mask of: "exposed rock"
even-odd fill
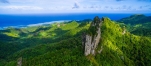
[[[101,53],[103,49],[103,46],[101,46],[101,49],[97,52],[100,53]]]
[[[22,57],[20,57],[17,61],[17,66],[22,66]]]
[[[65,24],[62,25],[65,26]]]
[[[124,62],[124,56],[121,56],[121,58]]]
[[[83,35],[83,42],[82,43],[84,47],[84,52],[85,56],[89,55],[90,54],[95,55],[95,50],[97,47],[99,43],[101,36],[101,28],[100,30],[101,22],[102,22],[100,18],[98,16],[94,18],[93,22],[92,22],[90,27],[88,31],[88,32]]]
[[[60,27],[60,23],[59,24],[58,22],[57,27]]]
[[[126,32],[125,26],[124,26],[122,34],[124,35]]]

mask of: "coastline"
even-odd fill
[[[32,24],[24,25],[11,26],[0,27],[0,30],[4,30],[10,27],[15,28],[22,28],[33,27],[37,26],[50,25],[54,23],[58,23],[69,22],[73,20],[60,20],[56,21],[44,22]]]

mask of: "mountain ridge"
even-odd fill
[[[141,24],[149,22],[151,22],[151,16],[146,16],[142,14],[136,14],[132,15],[130,17],[126,17],[116,21],[119,22],[124,22],[125,24],[129,24],[133,25],[137,24]]]
[[[148,37],[135,35],[130,33],[127,28],[125,28],[119,24],[114,21],[111,21],[108,17],[104,17],[100,27],[101,37],[100,41],[98,45],[95,49],[95,55],[90,54],[86,56],[85,55],[82,43],[82,39],[81,35],[85,32],[89,31],[93,33],[95,30],[90,31],[91,24],[89,24],[93,22],[85,22],[79,23],[74,21],[69,23],[64,24],[62,22],[58,28],[58,24],[54,24],[50,27],[41,27],[38,29],[32,32],[32,31],[26,34],[28,35],[24,37],[26,38],[22,38],[22,35],[19,36],[17,42],[12,41],[11,40],[12,44],[6,45],[7,43],[0,42],[1,43],[0,45],[5,45],[9,47],[14,46],[10,48],[12,50],[17,48],[21,48],[18,50],[14,50],[16,51],[7,56],[3,59],[0,59],[0,64],[3,66],[16,66],[19,58],[22,58],[22,66],[38,66],[36,65],[43,66],[50,66],[48,65],[57,66],[74,66],[72,65],[79,66],[86,66],[90,65],[95,66],[139,66],[137,65],[145,66],[149,66],[151,61],[150,46],[151,48],[151,38]],[[2,51],[0,51],[1,52],[5,51],[4,50],[8,52],[8,49],[4,49],[4,47],[2,47]],[[13,34],[16,32],[15,30]],[[95,35],[95,32],[94,34],[91,35]],[[44,29],[47,28],[49,29]]]

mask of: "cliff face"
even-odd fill
[[[100,30],[101,22],[102,22],[100,18],[99,17],[95,17],[92,23],[91,24],[91,25],[87,33],[83,35],[83,42],[82,43],[84,47],[84,52],[85,56],[89,55],[90,54],[95,55],[95,50],[97,47],[99,43],[101,36],[101,28]]]

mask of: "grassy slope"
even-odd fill
[[[150,28],[151,22],[147,22],[149,23],[139,24],[135,25],[133,30],[130,32],[137,35],[144,36],[151,37],[151,26]]]
[[[39,62],[41,63],[36,62],[38,63],[31,63],[29,62],[34,60],[34,58],[45,57],[49,57],[50,59],[47,59],[43,58],[43,60],[48,61],[46,62],[50,64],[49,62],[51,58],[53,59],[50,61],[54,60],[54,58],[58,58],[60,57],[62,53],[58,53],[61,52],[65,53],[64,52],[69,56],[65,56],[67,57],[61,59],[64,59],[68,57],[71,58],[68,61],[72,60],[76,61],[78,61],[74,59],[79,58],[76,56],[80,55],[82,56],[83,54],[83,51],[82,51],[79,53],[74,52],[72,51],[82,50],[81,45],[82,45],[80,40],[79,42],[79,40],[81,37],[81,31],[86,30],[89,26],[89,24],[82,25],[78,25],[80,24],[78,23],[74,21],[75,22],[65,23],[64,27],[63,25],[59,27],[56,26],[59,24],[53,24],[53,25],[50,29],[44,30],[38,30],[37,33],[37,35],[35,35],[34,39],[32,39],[28,37],[27,37],[23,39],[19,39],[18,41],[23,41],[23,40],[25,41],[21,44],[24,45],[25,43],[25,45],[29,43],[30,44],[34,43],[35,45],[36,43],[35,47],[29,46],[29,48],[22,49],[22,50],[17,52],[14,54],[10,56],[9,56],[7,61],[13,60],[15,61],[12,61],[6,64],[6,66],[11,66],[16,65],[16,61],[18,57],[23,57],[24,61],[28,61],[25,63],[23,63],[25,66],[30,64],[33,65],[42,64],[39,58]],[[40,33],[50,34],[49,36],[45,37],[44,35],[38,35],[38,34],[42,34]],[[86,59],[83,55],[83,57],[84,58],[81,57],[78,62],[79,62]],[[52,54],[52,56],[57,56],[55,57],[47,56],[45,56],[49,54]],[[51,63],[58,64],[57,62],[58,60],[56,59],[57,60]],[[44,40],[43,42],[43,38],[47,38],[48,37],[48,41]],[[51,33],[55,33],[56,34],[52,36]],[[73,55],[74,54],[75,56],[72,57],[71,54]],[[39,42],[41,43],[40,46],[39,44],[38,46]],[[40,38],[41,39],[36,39],[36,38]],[[35,40],[33,43],[32,40]],[[53,45],[52,42],[55,42]],[[79,55],[76,55],[77,53]],[[33,60],[30,59],[33,58]],[[62,63],[66,62],[65,61],[63,62]],[[76,36],[75,38],[73,37]],[[72,58],[69,57],[71,56]],[[56,42],[57,40],[57,44]],[[38,44],[36,44],[37,42]],[[29,34],[30,36],[30,33]],[[74,49],[71,49],[72,48]],[[28,60],[29,59],[31,60]],[[66,61],[67,62],[67,59]]]
[[[151,57],[150,59],[151,55],[150,51],[151,43],[151,39],[146,37],[142,37],[131,34],[128,32],[124,33],[126,34],[122,34],[123,32],[123,28],[119,28],[121,27],[117,24],[116,24],[108,19],[105,19],[105,20],[103,24],[101,30],[102,28],[102,37],[101,42],[99,46],[100,47],[103,46],[103,50],[101,54],[96,55],[95,59],[96,59],[100,65],[104,66],[108,65],[119,66],[126,66],[124,65],[130,66],[137,65],[135,66],[142,65],[140,66],[147,65],[145,66],[151,65],[150,63],[151,61]],[[98,48],[98,49],[99,50],[101,48]]]
[[[130,24],[133,25],[137,24],[141,24],[149,22],[151,22],[151,16],[146,16],[142,14],[134,14],[136,15],[132,15],[129,17],[123,18],[119,20],[118,21],[118,22],[122,22],[126,24]]]
[[[118,21],[121,25],[125,25],[129,32],[130,31],[132,33],[136,35],[143,36],[151,37],[151,32],[150,28],[151,30],[150,24],[151,26],[151,16],[139,15],[133,15],[129,17],[128,17],[118,20]]]
[[[107,18],[105,18],[103,23],[102,24],[101,30],[102,34],[101,33],[102,39],[101,37],[100,43],[96,51],[100,51],[98,50],[102,49],[104,50],[100,53],[101,54],[97,53],[96,56],[88,55],[90,56],[85,57],[83,53],[81,37],[82,32],[89,27],[89,24],[78,24],[76,22],[72,22],[67,25],[66,25],[68,28],[67,28],[64,26],[58,27],[57,29],[57,24],[50,28],[50,29],[42,31],[48,34],[50,31],[50,35],[48,39],[54,38],[54,36],[57,37],[56,40],[58,42],[52,43],[42,42],[45,44],[41,44],[36,46],[23,49],[19,51],[8,57],[8,58],[10,62],[6,63],[6,66],[16,66],[16,62],[18,58],[22,57],[23,59],[23,66],[50,66],[48,65],[55,66],[90,66],[88,65],[97,66],[132,66],[136,65],[136,66],[140,65],[142,66],[144,65],[149,66],[151,61],[151,48],[150,50],[151,44],[151,39],[147,37],[142,37],[131,34],[128,32],[122,35],[124,28],[121,28],[120,25],[115,23],[111,21]],[[40,38],[44,37],[43,35],[41,36],[38,35],[35,37]],[[54,30],[55,35],[52,37],[51,34]],[[62,30],[61,34],[57,34]],[[68,27],[73,27],[75,28],[68,29],[70,28]]]

